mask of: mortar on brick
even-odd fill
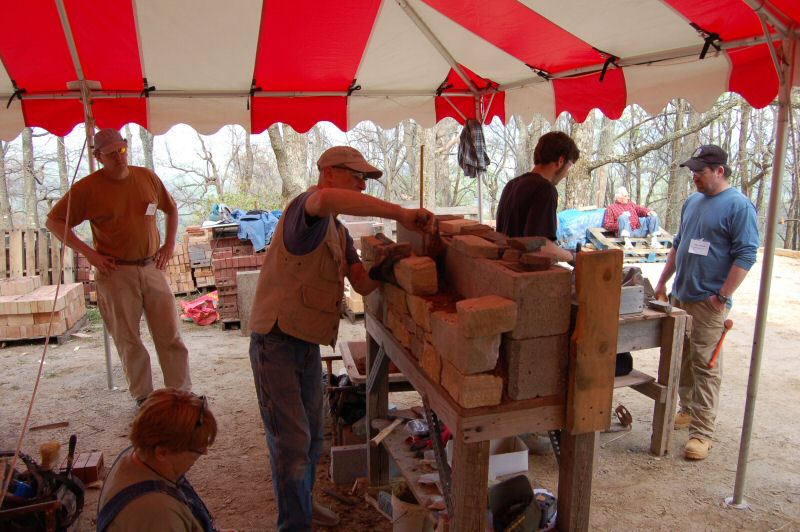
[[[500,404],[502,398],[503,384],[503,378],[489,373],[470,375],[461,374],[452,364],[445,360],[442,364],[441,383],[455,401],[465,408],[471,408],[483,406],[491,406]]]
[[[457,301],[456,306],[459,329],[465,337],[470,338],[489,336],[500,334],[509,331],[514,328],[517,320],[517,306],[514,301],[494,295],[478,297]]]
[[[459,327],[458,317],[455,313],[435,312],[431,316],[431,321],[433,344],[440,356],[455,366],[463,374],[473,374],[493,370],[496,365],[499,356],[500,338],[499,334],[484,337],[468,338],[463,335]]]
[[[475,235],[461,235],[452,237],[452,246],[453,248],[467,257],[494,259],[500,258],[501,252],[501,248],[495,244]]]
[[[421,257],[413,256],[398,261],[394,266],[394,273],[400,287],[408,293],[415,295],[432,295],[437,293],[438,289],[438,279],[436,267],[436,263],[429,257]]]

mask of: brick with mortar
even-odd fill
[[[406,300],[406,293],[400,288],[390,283],[382,283],[382,295],[384,304],[394,308],[397,311],[404,314],[408,311]]]
[[[456,306],[459,328],[463,335],[468,338],[482,337],[495,335],[512,330],[516,324],[517,318],[517,306],[514,301],[495,295],[489,295],[476,298],[465,299],[457,302]]]
[[[490,373],[466,375],[461,372],[446,360],[442,362],[441,383],[455,401],[463,407],[468,408],[497,405],[501,403],[503,387],[503,379]]]
[[[475,220],[472,220],[460,218],[455,218],[457,219],[443,220],[440,219],[439,224],[439,229],[441,233],[448,234],[459,234],[463,226],[470,225],[476,225],[479,223]]]
[[[433,303],[423,297],[417,296],[410,294],[406,294],[406,298],[408,310],[411,317],[417,325],[421,327],[426,331],[431,331],[430,318],[431,310],[433,307]]]
[[[438,290],[438,283],[436,267],[436,263],[429,257],[419,257],[413,256],[401,260],[396,263],[394,267],[394,273],[399,285],[408,293],[415,295],[434,295]]]
[[[434,346],[427,342],[424,342],[420,360],[420,364],[423,370],[434,382],[439,383],[442,369],[442,360],[440,356],[437,352]]]
[[[500,334],[475,338],[466,338],[460,330],[457,313],[435,312],[431,315],[431,323],[433,344],[442,357],[450,362],[462,373],[471,374],[489,371],[495,368],[499,356]]]
[[[453,248],[467,257],[494,259],[500,258],[501,250],[496,244],[474,235],[460,235],[453,237]]]

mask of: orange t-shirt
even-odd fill
[[[107,178],[102,171],[96,171],[76,183],[57,203],[47,216],[51,221],[64,225],[67,215],[67,198],[71,196],[69,219],[69,227],[74,227],[86,220],[90,222],[95,248],[100,253],[124,260],[137,260],[153,256],[160,247],[160,237],[156,221],[155,208],[164,211],[175,209],[175,203],[156,174],[147,168],[129,166],[129,176],[121,181]]]

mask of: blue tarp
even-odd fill
[[[582,246],[588,243],[587,234],[588,229],[594,227],[602,227],[605,210],[604,208],[589,210],[582,210],[572,209],[563,211],[558,214],[558,221],[557,238],[563,248],[574,250],[579,242]]]
[[[260,252],[271,242],[275,229],[282,214],[281,210],[269,211],[251,211],[245,212],[237,208],[232,214],[234,221],[239,224],[238,236],[240,240],[250,240],[256,252]]]

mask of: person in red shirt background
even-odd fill
[[[615,202],[607,207],[604,217],[603,225],[604,229],[614,232],[617,236],[625,239],[625,246],[628,250],[633,247],[629,237],[651,237],[650,248],[658,248],[662,247],[658,237],[661,233],[659,220],[656,212],[630,201],[629,193],[625,187],[619,187],[615,193]]]

